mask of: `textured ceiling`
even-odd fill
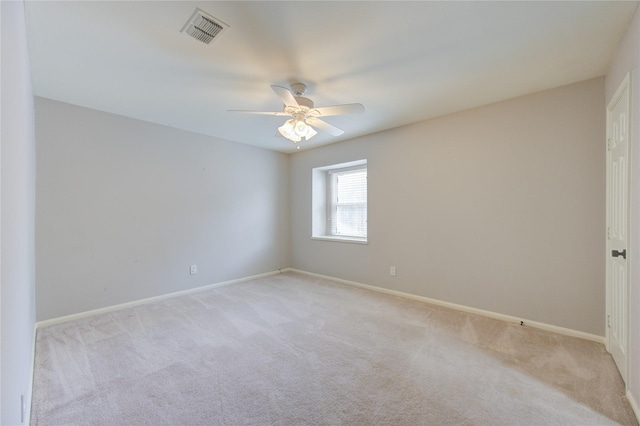
[[[326,121],[346,131],[340,138],[321,133],[301,145],[309,148],[357,137],[448,113],[604,75],[638,2],[600,2],[596,1],[544,2],[365,2],[302,1],[298,2],[80,1],[26,1],[26,17],[35,95],[281,152],[294,152],[295,144],[275,134],[285,117],[232,114],[229,109],[281,111],[282,103],[269,87],[274,84],[288,87],[296,79],[309,85],[306,94],[318,106],[360,102],[367,108],[364,114],[328,117]],[[197,7],[231,26],[219,39],[207,46],[179,32]]]

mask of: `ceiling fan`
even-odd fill
[[[292,117],[278,128],[279,134],[292,141],[296,144],[303,139],[308,140],[317,134],[316,128],[335,136],[343,135],[344,131],[322,120],[323,117],[357,113],[362,113],[365,109],[363,105],[358,103],[347,104],[315,108],[313,101],[303,96],[306,90],[306,85],[299,82],[291,84],[291,90],[280,86],[272,85],[271,87],[284,104],[283,112],[250,111],[240,110],[229,110],[231,112]]]

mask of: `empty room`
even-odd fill
[[[544,425],[638,425],[640,410],[640,15],[639,1],[340,1],[15,1],[1,1],[0,298],[0,425]]]

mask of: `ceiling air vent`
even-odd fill
[[[215,39],[219,38],[221,35],[229,26],[223,22],[206,13],[197,8],[184,26],[181,31],[206,44],[210,44]]]

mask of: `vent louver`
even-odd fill
[[[210,44],[215,39],[219,38],[225,29],[226,29],[230,26],[199,9],[196,9],[181,31],[206,44]]]

